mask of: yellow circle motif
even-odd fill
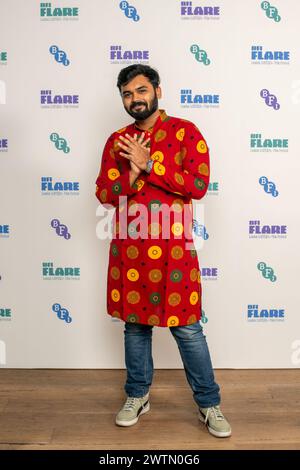
[[[172,224],[171,230],[174,235],[178,236],[182,234],[183,232],[183,225],[179,222],[175,222],[177,223]]]
[[[148,275],[150,280],[150,281],[155,282],[160,282],[162,278],[162,273],[160,269],[154,269],[150,270],[150,271]]]
[[[136,179],[135,184],[137,186],[137,190],[140,191],[144,185],[145,183],[144,181],[140,179]]]
[[[108,176],[110,180],[114,180],[120,176],[120,172],[116,168],[112,168],[108,170]]]
[[[167,325],[168,327],[177,326],[179,324],[179,320],[177,316],[170,316],[167,321]]]
[[[178,130],[176,134],[176,138],[180,141],[182,141],[184,137],[185,133],[185,128],[182,128]]]
[[[153,166],[155,174],[159,175],[161,176],[165,174],[165,166],[160,163],[161,162],[156,161]]]
[[[155,134],[154,139],[156,142],[160,142],[160,141],[164,140],[167,134],[168,133],[164,130],[158,130]]]
[[[117,289],[113,289],[111,292],[111,297],[114,302],[118,302],[120,299],[120,293]]]
[[[201,283],[201,274],[199,269],[197,276],[197,282],[200,283]]]
[[[153,245],[155,246],[151,246],[148,250],[148,256],[152,259],[158,259],[162,255],[162,251],[160,247]]]
[[[176,182],[181,185],[184,185],[184,179],[182,175],[178,173],[176,173],[174,174],[175,180]]]
[[[139,302],[140,300],[140,296],[139,292],[135,291],[129,291],[127,295],[127,299],[128,303],[133,304],[135,304]]]
[[[195,291],[193,291],[190,296],[190,302],[193,306],[194,305],[198,302],[199,297],[197,292]]]
[[[136,259],[138,257],[139,253],[138,248],[133,245],[130,245],[127,249],[127,254],[128,258],[132,259]]]
[[[131,281],[137,281],[139,278],[139,272],[135,269],[132,268],[127,271],[127,278]]]
[[[181,246],[177,245],[175,246],[173,246],[171,250],[171,255],[173,259],[177,259],[177,260],[182,258],[183,256],[183,250]]]
[[[168,303],[172,306],[177,306],[181,301],[181,295],[179,293],[175,292],[174,292],[170,294],[168,298]]]
[[[200,140],[197,144],[196,148],[199,153],[206,153],[207,151],[207,146],[204,140]]]
[[[198,172],[203,175],[208,176],[209,174],[209,169],[207,164],[205,163],[203,163],[198,166]]]
[[[164,156],[162,152],[160,151],[155,151],[151,156],[151,158],[152,160],[160,162],[160,163],[163,162],[164,158]]]

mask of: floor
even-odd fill
[[[99,449],[103,450],[118,449],[187,449],[191,450],[214,449],[300,449],[300,371],[294,370],[215,370],[216,379],[221,388],[222,396],[221,409],[232,425],[232,436],[228,438],[216,438],[209,434],[205,426],[198,421],[197,408],[183,370],[156,369],[150,393],[151,411],[140,417],[137,424],[128,428],[116,426],[114,422],[115,415],[121,407],[126,397],[123,387],[126,371],[122,369],[118,370],[38,369],[0,369],[0,449]]]

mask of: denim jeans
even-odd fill
[[[170,327],[169,328],[176,341],[182,360],[187,380],[190,385],[193,392],[193,397],[197,405],[204,408],[220,404],[219,386],[215,381],[211,360],[203,329],[199,322],[190,325]],[[142,324],[125,322],[124,336],[125,348],[125,360],[127,371],[127,379],[124,388],[128,396],[137,397],[142,397],[148,392],[152,383],[153,375],[152,340],[152,335],[153,325]]]

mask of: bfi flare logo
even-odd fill
[[[180,89],[180,104],[181,108],[219,108],[220,104],[220,94],[204,94],[194,93],[192,89]]]
[[[285,138],[271,138],[269,137],[265,138],[262,133],[250,133],[250,152],[288,152],[289,144],[289,139]]]
[[[110,46],[109,56],[111,64],[124,64],[128,65],[138,62],[145,64],[149,62],[150,56],[149,50],[135,49],[127,49],[123,50],[123,46],[119,44],[115,45]]]
[[[247,318],[248,322],[257,322],[280,321],[284,321],[285,319],[285,309],[283,308],[259,308],[259,304],[249,304],[247,308]]]
[[[287,233],[288,227],[285,225],[262,224],[260,220],[250,220],[248,226],[248,230],[249,238],[287,238]]]
[[[52,6],[52,2],[41,2],[40,5],[40,21],[57,21],[66,20],[70,21],[70,20],[74,21],[79,19],[79,8],[74,6],[63,6],[65,7],[57,6]]]
[[[180,11],[181,19],[188,20],[203,20],[201,19],[210,20],[219,20],[220,16],[220,6],[216,5],[217,6],[202,6],[196,5],[191,1],[180,1]]]
[[[290,61],[290,51],[286,50],[282,51],[278,50],[273,51],[271,50],[265,50],[263,45],[252,45],[251,48],[251,63],[255,65],[262,65],[266,64],[270,65],[289,65]]]

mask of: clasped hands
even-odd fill
[[[124,135],[128,138],[121,136],[119,138],[123,143],[118,142],[119,147],[126,152],[120,152],[120,155],[126,158],[130,161],[131,169],[134,172],[139,174],[141,171],[146,169],[146,164],[149,159],[150,155],[150,149],[146,147],[146,146],[150,140],[150,137],[143,141],[146,132],[143,132],[137,140],[137,134],[134,134],[134,138],[127,133]]]

